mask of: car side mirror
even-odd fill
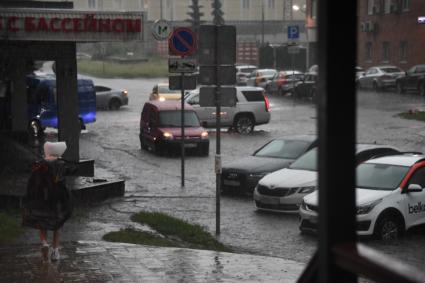
[[[423,190],[423,188],[418,184],[410,184],[408,187],[408,192],[422,192]]]

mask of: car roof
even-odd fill
[[[168,100],[164,101],[155,101],[157,100],[153,101],[146,102],[146,104],[150,104],[157,108],[160,111],[179,110],[181,109],[181,101],[172,101]],[[185,110],[189,110],[193,111],[193,107],[190,105],[186,103],[185,104]]]
[[[388,148],[393,149],[399,151],[400,151],[398,148],[388,145],[373,144],[363,143],[359,143],[357,144],[356,145],[356,153],[357,153],[368,150],[373,149],[384,148]]]
[[[259,68],[257,66],[251,65],[237,65],[234,67],[239,68]]]
[[[399,67],[392,65],[382,65],[378,66],[374,66],[370,68],[380,68],[378,69],[385,68],[395,68],[400,69]]]
[[[383,164],[387,164],[403,166],[411,166],[418,162],[418,161],[423,160],[425,159],[425,155],[419,154],[401,154],[397,155],[393,155],[381,157],[373,159],[366,161],[366,163]]]
[[[288,75],[295,74],[303,74],[303,72],[296,70],[282,70],[284,71],[279,71],[279,74],[286,74],[284,75],[290,74]]]

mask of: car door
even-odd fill
[[[360,78],[361,87],[369,88],[373,87],[372,86],[373,75],[376,73],[376,69],[375,68],[371,68],[367,70],[364,76]]]
[[[402,204],[406,218],[406,226],[413,226],[425,223],[425,164],[421,167],[417,168],[409,180],[405,189],[404,187],[404,194],[402,194]],[[416,191],[409,191],[407,187],[411,184],[416,184],[421,186],[422,190]]]
[[[404,83],[404,87],[409,89],[417,87],[416,86],[417,77],[416,70],[416,66],[414,66],[406,72],[405,80]]]
[[[213,108],[216,109],[213,107],[204,107],[200,106],[199,97],[199,92],[196,93],[191,95],[186,101],[186,103],[190,104],[194,109],[200,121],[201,125],[210,125],[214,122],[211,117],[212,116]]]

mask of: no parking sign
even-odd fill
[[[184,27],[180,27],[175,29],[169,39],[169,51],[171,55],[187,56],[193,54],[196,50],[197,46],[196,35],[190,28]]]

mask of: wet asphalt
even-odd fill
[[[95,84],[104,85],[117,89],[127,89],[129,94],[129,104],[118,111],[97,111],[97,122],[87,126],[87,130],[83,131],[80,141],[81,157],[94,159],[97,167],[105,168],[126,180],[126,193],[124,197],[111,200],[85,208],[78,208],[73,218],[65,225],[63,240],[100,240],[104,233],[135,225],[129,219],[131,214],[142,210],[149,211],[161,211],[203,226],[212,233],[215,233],[215,176],[214,172],[215,130],[210,129],[210,153],[208,157],[186,156],[185,188],[180,187],[180,156],[161,157],[141,149],[138,136],[140,112],[154,84],[168,79],[95,79]],[[301,235],[298,229],[298,216],[294,214],[277,214],[256,212],[252,199],[248,197],[221,197],[221,228],[220,241],[241,252],[271,256],[307,263],[316,248],[316,237],[312,235]],[[377,93],[369,91],[360,91],[357,98],[358,104],[357,134],[359,142],[373,142],[393,145],[404,151],[425,151],[425,123],[417,121],[400,119],[395,115],[412,108],[425,109],[425,99],[413,93],[402,96],[392,92]],[[295,102],[288,97],[270,96],[272,113],[272,118],[269,124],[256,127],[253,134],[245,136],[223,130],[221,147],[223,164],[248,155],[271,139],[281,136],[296,134],[316,134],[316,106],[310,101]],[[421,269],[425,268],[425,229],[415,229],[399,240],[387,243],[365,238],[362,242],[398,259]],[[29,232],[24,237],[29,241],[36,241],[34,235]]]

